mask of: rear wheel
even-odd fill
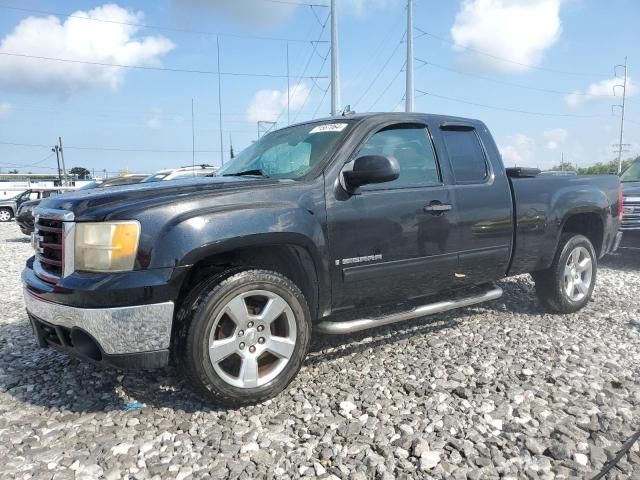
[[[246,270],[205,283],[184,302],[177,318],[184,324],[179,341],[179,365],[197,389],[210,399],[223,404],[234,406],[258,402],[274,396],[281,392],[297,374],[307,353],[310,339],[311,325],[310,313],[304,297],[295,284],[278,273],[260,270]]]
[[[0,222],[7,222],[11,220],[12,216],[12,212],[10,209],[4,208],[0,208]]]
[[[537,295],[540,301],[548,310],[558,313],[572,313],[584,307],[591,297],[596,280],[597,268],[597,257],[593,246],[589,239],[582,235],[564,234],[561,239],[559,248],[549,269],[533,273]]]

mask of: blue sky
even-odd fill
[[[329,112],[328,74],[329,27],[326,8],[294,4],[304,0],[181,0],[101,2],[69,1],[5,0],[0,8],[0,52],[80,61],[198,71],[202,73],[123,68],[0,55],[0,166],[4,172],[15,166],[22,172],[51,172],[56,163],[48,148],[62,135],[67,165],[99,170],[145,172],[191,163],[191,99],[195,106],[196,163],[220,164],[220,131],[222,127],[224,155],[227,159],[230,137],[236,152],[257,138],[257,119],[277,121],[278,126],[286,126],[286,38],[289,46],[291,122],[324,116]],[[477,117],[485,121],[493,131],[507,163],[546,167],[558,163],[563,152],[566,160],[582,166],[615,158],[611,144],[618,141],[619,117],[611,115],[611,105],[621,100],[612,96],[613,66],[628,56],[629,78],[625,143],[631,144],[627,156],[640,154],[640,88],[636,86],[635,66],[638,62],[640,3],[636,0],[415,0],[415,87],[423,93],[416,93],[416,111]],[[405,0],[338,0],[342,102],[357,111],[388,111],[403,107],[405,47]],[[216,36],[202,32],[220,33],[221,71],[231,74],[222,76],[222,125],[218,121]],[[143,28],[125,24],[134,23],[168,28]]]

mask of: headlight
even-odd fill
[[[82,271],[107,272],[131,271],[134,265],[140,233],[140,224],[136,221],[122,221],[120,222],[77,223],[75,237],[75,271]]]

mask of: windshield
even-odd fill
[[[310,172],[313,167],[322,163],[326,156],[347,133],[354,122],[341,120],[327,122],[311,123],[285,128],[266,135],[248,147],[232,160],[221,168],[217,175],[224,176],[230,176],[237,175],[242,173],[281,179],[298,179]]]
[[[150,176],[144,179],[141,183],[150,182],[155,182],[163,180],[163,179],[169,175],[169,173],[157,173],[155,174]]]
[[[636,182],[640,181],[640,160],[636,160],[621,176],[621,182]]]

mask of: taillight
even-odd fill
[[[622,221],[624,207],[623,204],[624,203],[623,190],[621,185],[619,185],[618,192],[618,216],[620,221]]]

